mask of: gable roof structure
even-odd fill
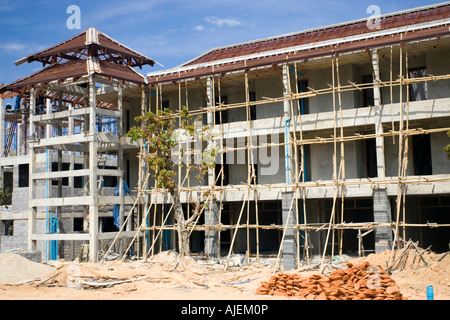
[[[25,92],[29,87],[57,81],[62,82],[68,79],[72,78],[74,83],[79,78],[93,74],[122,81],[126,81],[140,85],[145,85],[146,81],[145,77],[134,69],[134,67],[142,67],[145,63],[152,66],[156,63],[153,59],[146,57],[123,45],[106,35],[93,28],[91,28],[63,42],[44,50],[21,59],[16,62],[16,66],[26,62],[30,63],[35,61],[43,63],[44,68],[26,77],[17,80],[11,83],[0,87],[0,93]]]
[[[146,64],[152,66],[157,62],[152,59],[141,54],[133,50],[94,28],[90,28],[71,38],[51,47],[18,60],[15,64],[19,65],[26,62],[30,63],[35,61],[42,62],[44,66],[47,64],[59,63],[65,60],[73,60],[85,58],[90,54],[99,57],[99,59],[116,63],[132,67],[141,67]]]
[[[0,88],[0,92],[12,91],[31,86],[48,83],[54,81],[63,81],[71,78],[75,79],[92,74],[97,74],[106,77],[110,77],[118,80],[122,80],[139,84],[145,84],[145,80],[144,76],[140,74],[130,67],[119,65],[106,61],[99,61],[97,67],[90,69],[86,60],[76,60],[60,64],[56,64],[48,66],[26,77],[13,82]]]
[[[149,84],[154,85],[161,83],[206,76],[289,62],[307,60],[312,58],[379,47],[406,42],[450,35],[450,2],[443,3],[380,16],[378,21],[380,22],[379,28],[374,29],[368,28],[368,18],[335,25],[264,39],[213,49],[182,65],[168,70],[148,73],[147,78]]]

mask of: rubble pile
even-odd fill
[[[297,274],[281,273],[274,275],[267,281],[263,281],[260,286],[256,291],[258,294],[265,295],[285,296],[311,300],[405,300],[395,282],[385,270],[378,266],[372,266],[367,262],[357,265],[347,263],[345,268],[333,271],[328,275],[318,274],[314,274],[307,277]]]

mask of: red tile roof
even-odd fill
[[[307,31],[294,34],[261,40],[251,42],[212,50],[209,52],[186,64],[186,66],[226,59],[273,50],[287,48],[307,44],[321,42],[333,39],[342,38],[374,32],[367,27],[367,20],[355,22],[341,25],[322,28],[314,31]],[[398,15],[384,17],[380,21],[380,27],[379,31],[441,19],[450,18],[450,7],[448,4],[444,6],[433,8],[422,11],[415,11]]]
[[[13,91],[26,87],[43,83],[48,83],[52,81],[62,80],[84,76],[88,75],[87,60],[76,60],[74,61],[69,61],[65,63],[52,65],[24,78],[11,83],[0,88],[0,92]],[[111,77],[118,80],[123,80],[140,84],[145,84],[145,78],[131,67],[115,64],[105,61],[99,61],[99,65],[100,69],[94,73],[107,77]]]
[[[261,40],[211,50],[203,55],[177,68],[149,74],[147,78],[149,84],[156,84],[162,82],[171,81],[223,73],[245,69],[325,56],[335,53],[347,52],[410,41],[450,34],[448,25],[449,21],[427,26],[408,32],[396,31],[397,28],[443,20],[444,21],[450,17],[450,3],[432,6],[382,16],[380,20],[380,29],[372,30],[367,27],[367,20],[361,20],[343,24]],[[382,31],[393,30],[384,35]],[[302,45],[309,45],[309,48],[301,48]],[[333,39],[337,41],[330,44]],[[360,38],[354,40],[355,36]],[[374,35],[374,31],[379,33]]]
[[[41,61],[45,64],[51,62],[51,59],[67,60],[72,60],[87,56],[89,50],[95,55],[101,58],[134,67],[148,64],[152,66],[156,63],[154,60],[143,55],[131,49],[93,28],[91,28],[65,41],[46,49],[21,59],[16,62],[16,66],[25,62]],[[88,32],[94,32],[98,35],[93,42],[88,42]]]

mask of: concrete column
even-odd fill
[[[98,230],[99,226],[98,217],[98,208],[97,171],[97,154],[98,146],[95,139],[89,143],[89,192],[92,199],[92,203],[89,207],[89,230],[90,236],[89,251],[90,261],[94,263],[98,261]],[[95,137],[96,133],[95,127],[96,117],[96,92],[94,75],[91,75],[89,85],[89,106],[90,110],[89,117],[89,133]]]
[[[381,99],[381,90],[379,84],[380,79],[379,64],[378,54],[376,49],[372,49],[372,63],[374,75],[374,87],[373,92],[374,96],[375,118],[375,134],[383,134],[383,128],[381,120],[381,116],[383,107]],[[377,137],[376,140],[377,169],[378,178],[382,179],[385,178],[385,165],[384,142],[384,137]]]
[[[122,139],[123,135],[122,117],[123,113],[123,84],[119,81],[118,88],[118,110],[121,116],[117,120],[116,118],[117,124],[117,134],[119,138],[119,142]],[[121,174],[118,178],[119,184],[119,196],[120,200],[119,207],[119,226],[122,227],[125,221],[124,214],[124,177],[123,170]],[[122,170],[124,166],[123,155],[123,149],[122,145],[119,145],[118,154],[117,165],[119,170]],[[121,256],[124,254],[124,243],[123,239],[119,239],[119,252]],[[131,225],[131,220],[128,226],[129,228]]]
[[[295,165],[293,149],[292,145],[285,145],[285,158],[286,180],[286,184],[292,184],[294,181],[295,169]],[[288,143],[290,139],[290,130],[292,123],[294,120],[293,115],[291,115],[291,107],[290,100],[286,99],[283,103],[284,116],[285,136],[285,143]],[[291,90],[289,70],[288,64],[283,64],[282,68],[283,90],[283,96],[286,97],[290,96]]]
[[[374,95],[375,121],[375,134],[383,134],[383,129],[381,117],[383,106],[381,99],[381,90],[379,85],[380,77],[379,59],[377,49],[372,49],[372,64],[374,76],[374,87],[373,91]],[[387,194],[385,185],[379,185],[373,193],[374,222],[383,223],[391,223],[391,206]],[[392,231],[391,227],[375,227],[375,252],[381,252],[392,248]],[[385,172],[385,162],[384,141],[384,137],[377,137],[376,140],[377,174],[379,179],[384,179],[386,175]]]
[[[297,248],[298,244],[295,230],[287,228],[282,245],[282,249],[283,267],[286,271],[297,268]],[[294,192],[284,192],[282,195],[282,220],[283,226],[291,226],[296,223],[297,207],[295,203],[290,207],[294,196]],[[285,160],[286,182],[287,185],[294,183],[294,171],[295,165],[292,145],[285,145]],[[285,142],[288,143],[290,139],[290,130],[291,122],[294,121],[292,114],[291,116],[290,100],[286,99],[283,103],[285,132]],[[282,67],[283,94],[284,98],[290,96],[291,90],[289,70],[289,66],[286,62]]]
[[[117,120],[117,134],[120,140],[123,136],[122,116],[123,112],[123,84],[120,82],[118,86],[118,110],[121,116]],[[120,226],[122,226],[124,222],[124,203],[123,182],[124,182],[123,171],[119,177],[119,192],[120,202],[119,206]],[[119,145],[117,164],[119,170],[123,170],[124,163],[123,158],[123,149],[122,145]],[[144,94],[144,89],[142,89],[142,99],[144,99]],[[129,225],[131,226],[131,222]]]
[[[17,119],[17,153],[15,154],[19,155],[19,156],[24,154],[23,149],[24,137],[23,132],[24,122],[23,115],[20,115],[20,118]]]
[[[30,156],[29,165],[29,200],[36,199],[36,180],[32,179],[34,173],[36,168],[36,155],[34,149],[34,142],[30,140],[29,143],[29,158]],[[28,209],[28,250],[36,250],[37,242],[32,239],[32,235],[36,234],[37,218],[37,207],[31,207],[31,201],[29,201]],[[29,127],[30,129],[30,137],[33,139],[36,135],[35,125],[33,120],[35,113],[35,107],[36,97],[35,90],[33,87],[30,92],[30,106],[29,119],[30,123]]]
[[[385,223],[391,223],[391,208],[388,196],[387,195],[386,189],[374,189],[373,196],[374,218],[374,222]],[[392,229],[391,227],[375,227],[375,251],[376,253],[391,249],[393,240]]]
[[[285,271],[288,271],[297,268],[297,250],[298,242],[297,244],[296,230],[287,228],[282,245],[282,255],[283,267]],[[297,207],[295,202],[291,205],[294,196],[294,192],[282,192],[282,220],[283,226],[287,225],[288,227],[294,225],[296,222],[297,211]]]
[[[4,140],[5,142],[5,131],[4,127],[5,121],[5,113],[6,115],[5,106],[5,100],[2,98],[0,98],[0,157],[3,157],[5,145]]]
[[[218,240],[218,236],[219,232],[215,231],[207,230],[205,234],[204,246],[205,254],[210,257],[218,257],[219,252],[217,246]],[[213,198],[208,204],[208,208],[205,213],[205,224],[210,225],[215,225],[219,223],[219,213],[217,201]],[[215,99],[213,93],[212,81],[212,77],[208,77],[206,83],[207,107],[213,107]],[[208,186],[215,186],[215,178],[214,169],[208,168]],[[207,114],[207,125],[212,129],[214,125],[214,111],[210,110]]]
[[[74,117],[69,117],[68,130],[68,136],[70,136],[74,135],[74,123],[75,125]],[[70,159],[70,166],[69,170],[71,171],[75,170],[75,158],[74,160],[75,154],[76,153],[69,151]],[[69,177],[69,184],[71,192],[71,197],[75,196],[74,189],[74,177],[72,176],[73,177]],[[72,103],[69,103],[68,108],[69,111],[72,111],[74,109]]]
[[[220,253],[218,246],[218,231],[207,230],[205,233],[204,247],[205,253],[207,257],[218,257]],[[218,203],[216,200],[212,200],[206,212],[205,220],[205,224],[210,225],[217,225],[219,222],[219,212]]]
[[[69,117],[68,120],[68,136],[70,136],[74,135],[74,126],[75,120],[74,122],[74,117]],[[75,165],[74,152],[69,151],[68,153],[70,156],[70,165],[69,170],[71,171],[75,170]],[[71,193],[72,198],[75,194],[74,193],[74,177],[69,177],[69,184],[71,192]],[[73,104],[69,102],[68,107],[69,112],[73,110]]]
[[[207,108],[211,108],[214,104],[213,90],[212,83],[212,77],[208,77],[206,81],[206,100]],[[209,126],[213,126],[214,124],[213,120],[214,118],[214,113],[212,110],[207,113],[207,125]]]
[[[46,101],[46,114],[51,114],[52,112],[52,104],[51,99],[47,98]],[[51,124],[47,124],[46,127],[46,138],[51,138],[52,136],[52,126]]]

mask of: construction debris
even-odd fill
[[[24,280],[19,284],[14,280],[14,287],[9,284],[0,284],[0,291],[2,298],[21,298],[28,297],[50,299],[68,298],[73,299],[114,299],[120,296],[139,299],[266,299],[353,299],[396,299],[421,300],[426,299],[427,286],[433,286],[435,300],[449,299],[450,295],[450,256],[448,252],[437,254],[428,250],[422,255],[429,265],[422,261],[419,267],[417,253],[414,268],[411,268],[415,248],[411,247],[408,260],[402,270],[396,269],[389,275],[386,270],[393,252],[389,250],[359,258],[351,258],[347,256],[335,256],[327,266],[325,274],[320,274],[319,268],[301,268],[291,272],[274,273],[273,266],[252,262],[224,270],[223,265],[217,260],[198,257],[187,257],[180,259],[176,253],[171,251],[160,253],[144,261],[110,261],[96,264],[61,261],[52,261],[51,265],[33,263],[17,255],[0,255],[0,265],[3,260],[11,263],[17,260],[13,268],[3,268],[2,277],[9,279],[19,277]],[[184,267],[173,268],[179,260]],[[403,251],[399,249],[395,256],[400,257]],[[40,267],[48,267],[43,272]],[[419,249],[419,253],[425,249]]]
[[[347,268],[333,271],[328,275],[316,274],[305,277],[299,274],[279,273],[273,276],[267,281],[263,281],[260,286],[256,291],[258,294],[279,296],[296,297],[301,299],[316,300],[400,300],[405,299],[401,293],[395,282],[385,270],[378,266],[373,266],[366,262],[359,265],[354,265],[350,263],[346,264]]]

